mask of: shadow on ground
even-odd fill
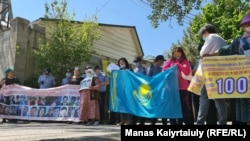
[[[88,136],[73,138],[59,139],[61,138],[53,139],[43,139],[38,141],[119,141],[121,140],[120,135],[121,134],[112,134],[114,135],[102,136],[97,136],[99,137],[93,136]]]

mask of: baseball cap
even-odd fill
[[[165,60],[163,55],[158,55],[157,57],[156,55],[155,61],[161,60],[165,61],[167,60]]]

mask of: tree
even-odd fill
[[[250,13],[250,9],[249,0],[242,1],[240,0],[215,0],[210,4],[205,5],[203,9],[201,14],[195,16],[193,20],[191,21],[190,25],[184,33],[184,35],[182,41],[178,41],[178,43],[172,45],[171,49],[176,46],[181,46],[184,50],[186,55],[190,61],[194,63],[195,60],[199,54],[197,50],[198,45],[203,43],[204,41],[198,36],[198,32],[201,27],[206,23],[210,23],[214,25],[217,29],[217,32],[229,43],[236,37],[240,36],[242,32],[240,29],[239,25],[243,16],[248,13]]]
[[[67,2],[64,0],[62,0],[59,4],[57,0],[54,0],[51,5],[45,4],[46,11],[45,18],[47,22],[47,27],[46,31],[48,31],[48,35],[45,41],[41,41],[38,48],[34,50],[34,57],[38,68],[42,70],[46,67],[50,67],[53,71],[53,75],[57,78],[63,78],[66,69],[71,68],[75,66],[79,66],[82,62],[90,60],[91,55],[95,52],[93,48],[93,42],[101,37],[100,36],[97,20],[94,16],[92,20],[87,20],[83,22],[74,22],[73,19],[75,15],[74,12],[71,16],[67,11]],[[58,79],[59,82],[62,79]]]
[[[242,31],[240,29],[240,23],[243,16],[250,12],[250,6],[249,4],[250,0],[243,0],[245,1],[239,0],[214,0],[212,4],[207,4],[202,10],[202,14],[195,17],[193,21],[191,22],[190,27],[192,33],[195,37],[195,41],[198,42],[203,42],[199,36],[198,38],[198,32],[201,26],[202,27],[205,23],[209,23],[212,24],[216,27],[217,33],[218,33],[229,43],[236,37],[241,35]]]
[[[178,23],[181,25],[182,25],[184,21],[184,17],[190,14],[191,10],[200,10],[202,0],[147,0],[148,3],[152,9],[152,14],[151,14],[147,17],[151,20],[151,24],[156,28],[159,26],[159,22],[171,20],[172,18],[176,18]]]

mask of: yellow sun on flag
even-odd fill
[[[150,86],[146,84],[142,84],[139,89],[141,96],[143,96],[143,97],[147,96],[147,95],[150,91]]]

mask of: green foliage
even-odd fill
[[[195,63],[195,60],[199,54],[197,50],[198,45],[203,43],[204,41],[198,36],[198,32],[203,25],[207,23],[213,24],[216,28],[218,34],[222,36],[226,41],[228,43],[229,43],[235,38],[241,35],[243,33],[242,32],[239,25],[244,15],[250,13],[250,7],[249,2],[250,0],[213,0],[213,3],[205,5],[202,10],[202,13],[198,15],[191,21],[190,25],[186,31],[184,31],[184,35],[182,41],[177,43],[178,44],[173,44],[172,48],[176,46],[181,46],[184,50],[187,57],[192,63]]]
[[[30,87],[33,88],[39,88],[38,83],[38,77],[40,76],[34,76],[32,77],[31,77],[25,80],[24,82],[24,86]]]
[[[93,41],[100,39],[100,34],[98,25],[96,17],[93,17],[92,20],[86,20],[82,22],[73,22],[74,15],[70,16],[67,11],[67,4],[65,0],[62,0],[60,4],[55,0],[53,1],[50,6],[47,3],[45,7],[46,9],[46,13],[45,15],[48,25],[46,28],[47,37],[45,41],[41,40],[39,42],[39,46],[33,53],[37,65],[40,70],[42,70],[46,67],[51,68],[53,74],[59,82],[64,75],[67,68],[71,68],[75,66],[79,66],[82,62],[90,60],[91,55],[95,52],[93,48]],[[60,82],[57,83],[60,84]]]
[[[214,25],[216,27],[217,33],[219,33],[227,42],[228,43],[234,39],[235,37],[239,36],[243,33],[240,29],[240,23],[243,16],[250,12],[250,9],[249,0],[242,1],[240,0],[222,0],[218,1],[214,0],[215,1],[211,4],[206,5],[202,10],[202,14],[197,16],[192,22],[190,26],[190,28],[192,32],[195,36],[196,38],[196,42],[202,42],[197,34],[199,30],[205,23],[209,23]]]
[[[182,25],[184,21],[184,17],[189,14],[191,10],[196,9],[194,10],[199,10],[201,5],[202,0],[147,0],[149,4],[152,9],[152,13],[147,17],[150,19],[153,26],[153,27],[157,28],[159,26],[159,22],[171,20],[172,18],[176,18],[178,23],[181,25]]]

